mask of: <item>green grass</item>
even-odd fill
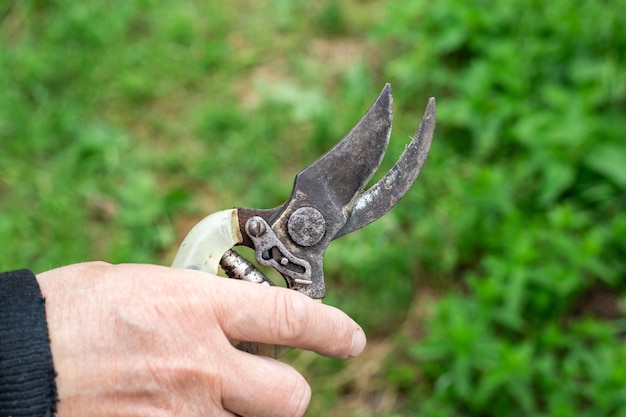
[[[341,307],[362,323],[371,341],[364,358],[345,362],[327,359],[296,351],[286,358],[307,376],[315,390],[309,416],[514,416],[625,415],[623,356],[626,231],[626,37],[623,14],[626,2],[510,1],[325,1],[317,3],[281,0],[259,2],[55,1],[4,1],[0,11],[0,270],[27,267],[37,271],[86,260],[169,264],[188,227],[210,212],[234,206],[271,208],[288,198],[295,174],[325,152],[355,124],[387,81],[394,87],[394,133],[381,171],[391,167],[421,119],[428,96],[438,98],[438,125],[431,155],[415,187],[391,213],[370,226],[331,244],[325,259],[329,303]]]

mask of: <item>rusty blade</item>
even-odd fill
[[[389,142],[392,119],[392,97],[390,84],[386,84],[379,96],[356,126],[338,143],[329,151],[312,164],[297,175],[294,190],[303,193],[311,203],[324,211],[339,209],[346,217],[350,211],[345,209],[351,206],[355,198],[364,188],[378,168],[383,158]]]
[[[413,184],[421,171],[430,150],[436,122],[436,106],[434,98],[430,98],[421,123],[415,135],[391,170],[379,181],[365,192],[359,195],[354,204],[352,212],[347,222],[337,233],[334,238],[338,238],[361,228],[371,223],[386,213],[406,194]]]
[[[323,298],[325,291],[323,269],[323,256],[329,244],[348,219],[356,199],[378,168],[383,158],[389,141],[392,118],[392,103],[391,86],[387,84],[377,99],[358,123],[340,142],[315,162],[297,175],[291,197],[278,213],[274,212],[268,221],[277,238],[284,246],[284,250],[274,251],[272,256],[276,262],[285,262],[283,270],[293,266],[288,257],[282,255],[288,252],[296,258],[307,262],[309,266],[307,274],[307,283],[297,281],[288,273],[283,275],[288,282],[289,287],[317,299]],[[293,239],[294,231],[301,231],[305,237],[316,235],[311,243],[303,244]],[[303,211],[310,213],[318,213],[318,221],[309,215],[299,216]],[[293,221],[301,218],[302,224]]]

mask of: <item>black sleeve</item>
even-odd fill
[[[27,270],[20,270],[0,274],[0,417],[10,416],[15,417],[50,417],[54,415],[57,400],[54,368],[51,353],[44,303],[38,284],[33,273]]]

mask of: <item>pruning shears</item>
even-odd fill
[[[257,264],[275,269],[285,279],[287,287],[319,300],[325,296],[323,257],[331,241],[364,227],[384,215],[408,192],[422,169],[430,149],[435,127],[435,98],[429,99],[421,124],[395,165],[381,179],[368,189],[363,190],[380,165],[389,143],[392,123],[392,94],[390,85],[386,84],[381,93],[363,117],[349,133],[329,151],[312,164],[297,174],[291,195],[287,201],[274,209],[235,208],[217,212],[206,217],[193,227],[181,244],[172,266],[200,270],[217,275],[219,266],[229,277],[272,286],[271,281],[252,263],[237,253],[232,247],[242,245],[253,249]],[[278,356],[278,350],[260,349],[258,344],[242,343],[238,347],[249,352]]]

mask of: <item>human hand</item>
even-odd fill
[[[308,383],[295,369],[274,359],[248,354],[233,347],[230,340],[242,340],[298,347],[332,357],[345,358],[357,356],[365,347],[366,339],[360,327],[344,313],[291,290],[216,277],[202,272],[149,265],[112,265],[98,262],[73,265],[38,274],[37,279],[46,302],[46,310],[59,398],[57,417],[116,416],[303,416],[312,395]]]

